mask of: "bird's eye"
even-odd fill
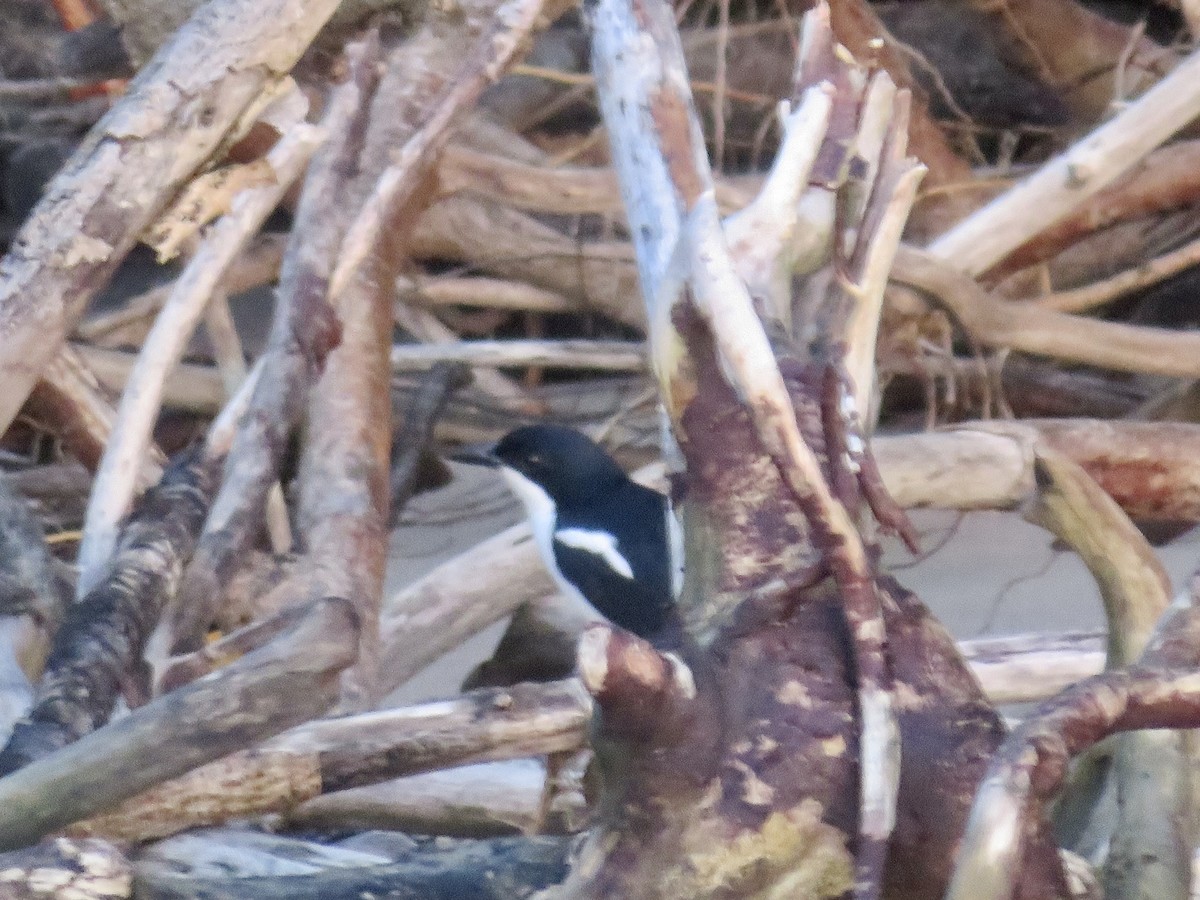
[[[542,461],[542,456],[535,454],[528,457],[528,463],[533,466],[537,466],[541,465]]]

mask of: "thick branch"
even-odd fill
[[[191,828],[272,812],[286,813],[311,797],[424,772],[496,760],[520,759],[578,749],[586,745],[592,702],[576,679],[561,682],[476,691],[457,699],[307,723],[256,749],[236,753],[157,786],[122,803],[119,807],[70,827],[71,834],[103,836],[111,839],[144,841]]]
[[[224,477],[194,557],[185,574],[177,603],[172,603],[151,649],[151,659],[161,662],[166,655],[196,649],[221,600],[222,592],[259,530],[268,494],[276,479],[289,434],[305,410],[310,385],[324,365],[325,358],[340,339],[340,326],[326,300],[328,280],[345,231],[347,215],[330,215],[341,205],[361,152],[368,104],[378,82],[378,40],[351,50],[349,79],[332,93],[322,124],[332,139],[318,153],[306,176],[290,241],[282,265],[281,281],[268,345],[263,354],[263,375],[254,391],[249,414],[243,420],[225,465]]]
[[[292,630],[269,645],[242,658],[217,673],[147,704],[125,717],[0,780],[0,847],[11,848],[25,845],[47,833],[105,809],[156,784],[273,735],[323,712],[335,700],[339,672],[354,659],[357,625],[351,605],[342,599],[319,600]]]
[[[121,532],[118,548],[100,582],[79,602],[71,607],[57,636],[36,694],[36,703],[29,716],[18,723],[0,758],[0,772],[8,773],[49,754],[102,725],[110,715],[124,682],[131,679],[145,642],[157,620],[163,601],[174,592],[185,560],[190,553],[215,487],[216,460],[194,451],[168,469],[159,485],[152,489]]]
[[[1021,869],[1023,845],[1040,820],[1040,808],[1060,790],[1071,758],[1111,734],[1138,729],[1195,728],[1200,725],[1200,679],[1193,669],[1165,669],[1142,665],[1098,675],[1069,689],[1044,706],[1010,735],[991,762],[988,774],[980,784],[946,900],[1009,900]]]

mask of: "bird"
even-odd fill
[[[668,505],[665,496],[632,480],[604,450],[579,431],[550,423],[515,428],[489,448],[456,454],[457,460],[495,467],[524,507],[540,554],[559,588],[569,596],[586,602],[610,622],[662,648],[677,644],[681,631],[675,609],[668,535]]]

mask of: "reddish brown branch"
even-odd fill
[[[585,686],[595,699],[603,717],[603,729],[607,736],[628,740],[666,740],[669,736],[678,737],[676,730],[679,723],[694,715],[697,703],[697,684],[692,670],[677,655],[660,653],[648,642],[625,631],[606,624],[593,624],[585,630],[580,640],[578,655],[579,672]]]
[[[308,416],[308,435],[301,462],[296,516],[302,543],[308,550],[305,578],[310,592],[348,597],[354,603],[361,621],[358,660],[343,676],[343,700],[347,709],[369,707],[378,695],[379,616],[387,551],[388,478],[391,431],[390,369],[388,359],[392,326],[390,266],[382,261],[382,248],[356,272],[336,303],[342,322],[342,343],[328,356],[324,373],[312,390]]]
[[[1072,758],[1111,734],[1142,729],[1193,729],[1200,726],[1200,684],[1194,668],[1169,669],[1140,665],[1095,676],[1070,688],[1046,704],[1014,731],[996,754],[978,794],[948,899],[1000,900],[1011,896],[1012,880],[1022,871],[1025,843],[1041,826],[1042,809],[1062,788]],[[1013,815],[1019,828],[1013,833],[1005,827]],[[983,858],[979,856],[982,841],[989,846]],[[987,874],[980,869],[981,858],[987,859]]]
[[[166,654],[197,650],[204,630],[214,618],[223,594],[241,559],[259,533],[269,490],[275,484],[289,434],[304,413],[309,392],[322,369],[327,355],[340,339],[340,325],[326,298],[328,283],[350,216],[345,208],[347,188],[356,173],[365,135],[367,110],[378,83],[379,46],[376,38],[349,53],[350,76],[333,94],[323,122],[332,137],[315,158],[304,183],[292,235],[283,262],[279,294],[261,376],[226,463],[224,479],[193,560],[188,567],[177,604],[173,604],[163,625]]]
[[[1083,238],[1112,225],[1138,218],[1183,209],[1193,205],[1200,196],[1200,141],[1184,141],[1158,149],[1149,155],[1133,170],[1109,187],[1008,255],[1003,262],[987,273],[989,280],[998,280],[1018,270],[1050,259]]]

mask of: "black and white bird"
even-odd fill
[[[551,425],[534,425],[513,430],[487,451],[458,455],[459,460],[496,466],[525,508],[541,555],[559,587],[570,596],[585,601],[613,623],[663,647],[676,643],[679,633],[673,600],[666,497],[631,480],[615,461],[587,437],[573,429]]]

